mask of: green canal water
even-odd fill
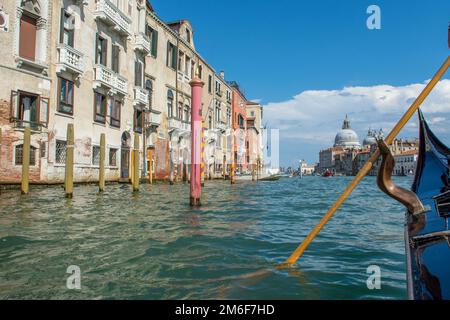
[[[309,248],[297,265],[292,270],[277,270],[276,265],[284,261],[318,221],[350,180],[345,177],[330,178],[308,177],[257,183],[241,182],[233,187],[222,181],[208,183],[204,189],[203,207],[192,210],[188,205],[188,184],[141,186],[141,193],[132,194],[128,185],[107,186],[107,191],[100,196],[95,186],[76,186],[74,200],[64,200],[62,187],[33,188],[29,196],[22,196],[16,191],[3,192],[0,196],[0,299],[381,299],[407,299],[403,231],[404,209],[377,190],[375,178],[367,177]],[[72,265],[80,266],[81,274],[81,290],[70,290],[66,288],[67,268]],[[381,290],[370,291],[367,287],[367,269],[372,264],[381,268]],[[398,178],[397,183],[404,186],[411,185],[411,178]]]

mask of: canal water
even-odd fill
[[[75,188],[73,200],[65,200],[62,187],[40,188],[33,187],[30,195],[22,196],[16,191],[5,191],[0,196],[0,299],[274,299],[407,299],[403,231],[404,209],[377,189],[375,178],[367,177],[309,248],[296,266],[290,270],[276,270],[277,264],[284,261],[319,220],[351,178],[341,177],[329,178],[307,177],[303,179],[288,178],[275,182],[241,182],[233,187],[222,181],[208,182],[204,190],[203,207],[192,210],[188,205],[188,184],[141,186],[141,193],[132,194],[128,185],[107,186],[107,191],[99,196],[96,186],[81,186]],[[67,268],[72,265],[79,266],[81,273],[81,290],[70,290],[66,288]],[[372,265],[380,266],[381,274],[381,290],[368,290],[366,282],[368,278],[367,268]],[[397,183],[406,187],[411,184],[411,177],[396,178]]]

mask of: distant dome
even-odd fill
[[[377,141],[375,137],[376,133],[376,132],[370,129],[369,129],[368,133],[366,137],[363,142],[363,146],[368,147],[372,145],[377,144]]]
[[[360,148],[361,146],[359,140],[359,138],[355,131],[352,130],[350,126],[350,120],[349,122],[347,115],[346,118],[343,123],[342,130],[337,134],[335,138],[335,142],[334,146],[337,147],[341,147],[350,149],[351,148]]]

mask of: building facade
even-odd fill
[[[93,0],[10,0],[3,2],[0,13],[9,26],[0,28],[1,52],[3,58],[0,64],[0,124],[1,130],[0,174],[2,183],[15,183],[20,182],[24,127],[30,127],[32,134],[31,139],[30,180],[35,183],[62,183],[64,178],[67,142],[67,124],[73,124],[75,133],[74,154],[74,182],[92,182],[98,180],[100,156],[100,135],[106,135],[106,180],[111,181],[129,181],[132,168],[132,152],[135,137],[139,137],[140,171],[142,179],[150,175],[157,180],[183,181],[189,179],[191,115],[191,89],[189,83],[196,74],[205,83],[202,96],[202,112],[205,130],[205,169],[211,178],[226,176],[232,153],[230,134],[232,126],[232,89],[224,79],[224,74],[218,74],[196,50],[193,27],[187,19],[168,23],[161,20],[154,11],[149,1]]]

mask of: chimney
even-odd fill
[[[221,78],[224,79],[225,79],[225,72],[222,70],[220,73]]]

